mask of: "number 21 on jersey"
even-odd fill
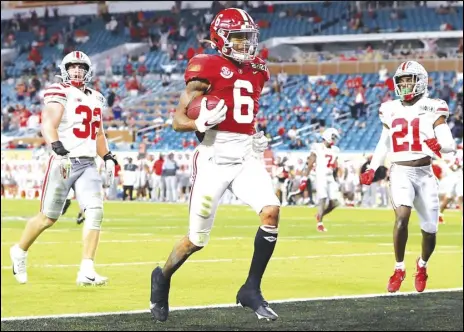
[[[420,120],[419,118],[415,118],[409,122],[407,119],[401,118],[395,118],[392,123],[392,130],[396,130],[392,134],[392,142],[393,152],[402,152],[407,151],[418,152],[422,151],[422,145],[420,139],[420,129],[419,131]],[[410,139],[412,134],[412,140]]]

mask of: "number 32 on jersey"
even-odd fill
[[[86,139],[90,136],[92,140],[95,140],[98,131],[100,126],[101,120],[101,109],[96,107],[93,111],[86,105],[79,105],[75,110],[75,114],[82,116],[82,122],[80,128],[73,128],[73,133],[77,138]],[[92,121],[94,116],[97,120]]]

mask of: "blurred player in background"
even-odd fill
[[[71,200],[76,197],[75,196],[74,190],[71,188],[69,191],[68,197],[66,199],[61,215],[65,215],[67,211],[71,204]],[[83,223],[85,220],[85,215],[83,210],[80,210],[76,219],[76,223],[79,225]]]
[[[101,119],[101,110],[107,105],[104,97],[98,92],[85,86],[92,79],[91,63],[89,57],[80,51],[74,51],[64,57],[60,66],[62,83],[53,84],[46,91],[44,97],[44,108],[42,112],[42,134],[47,144],[51,146],[53,153],[49,161],[43,184],[40,211],[36,216],[29,220],[18,243],[9,249],[13,267],[13,273],[17,281],[23,284],[27,282],[26,258],[28,250],[40,234],[55,223],[61,214],[70,189],[74,189],[80,206],[85,215],[82,260],[76,282],[80,285],[101,285],[106,283],[107,278],[95,273],[94,261],[98,245],[103,214],[102,181],[96,167],[95,159],[98,154],[105,162],[107,179],[112,180],[117,161],[109,150]]]
[[[163,268],[158,267],[153,270],[151,278],[151,313],[156,320],[164,321],[168,318],[169,308],[169,294],[171,277],[192,254],[207,245],[221,195],[228,189],[242,201],[251,206],[262,220],[254,241],[254,252],[247,280],[239,290],[235,300],[243,306],[251,308],[259,318],[274,320],[278,317],[265,300],[261,291],[261,280],[274,250],[277,241],[280,204],[274,192],[271,178],[266,169],[262,157],[269,142],[262,132],[256,133],[255,120],[259,105],[259,100],[264,84],[270,77],[269,71],[263,60],[255,56],[258,44],[258,27],[247,13],[243,9],[230,8],[220,11],[211,23],[210,32],[211,43],[221,55],[199,54],[190,60],[185,75],[186,86],[175,114],[173,124],[174,130],[181,132],[197,131],[204,134],[203,139],[193,155],[193,183],[190,197],[189,226],[189,233],[177,243]],[[190,100],[205,94],[215,96],[221,99],[217,106],[210,110],[206,106],[206,98],[202,100],[200,112],[196,120],[189,119],[186,114]]]
[[[308,170],[312,169],[314,164],[316,164],[316,191],[318,203],[318,211],[316,216],[317,226],[317,230],[320,232],[326,232],[327,230],[323,224],[323,217],[329,213],[339,205],[338,199],[340,194],[339,191],[339,184],[335,181],[334,172],[337,167],[337,161],[340,150],[335,144],[340,137],[338,131],[334,128],[328,128],[322,133],[323,142],[313,144],[308,162]]]
[[[442,159],[443,161],[443,177],[440,183],[439,191],[441,204],[440,205],[439,224],[445,224],[444,213],[445,209],[454,201],[456,201],[460,196],[462,199],[462,183],[463,179],[462,156],[462,149],[458,149],[455,153],[444,154]]]
[[[449,153],[455,151],[455,143],[446,121],[449,115],[448,105],[443,100],[428,98],[428,74],[422,65],[414,61],[406,61],[399,66],[393,78],[396,95],[400,98],[380,105],[379,116],[384,127],[368,170],[361,174],[360,182],[369,186],[373,181],[375,172],[379,166],[383,164],[387,153],[391,152],[390,188],[391,194],[391,201],[396,217],[394,229],[394,247],[396,262],[394,273],[389,280],[387,288],[389,292],[395,292],[399,290],[402,282],[406,276],[404,259],[406,245],[408,237],[408,225],[413,205],[419,216],[422,235],[422,252],[416,263],[415,287],[418,292],[424,291],[428,277],[427,272],[427,263],[435,249],[438,226],[439,203],[438,194],[438,183],[431,166],[433,154]]]
[[[357,170],[354,164],[351,160],[347,159],[340,167],[341,171],[341,176],[340,174],[342,192],[346,207],[355,207],[355,201],[356,189],[359,184],[359,178]]]
[[[289,169],[287,165],[286,165],[288,160],[285,156],[284,158],[277,157],[274,165],[272,170],[276,194],[283,206],[288,205],[287,198],[288,194],[289,190],[288,190],[290,182],[289,177]]]

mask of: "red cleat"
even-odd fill
[[[402,282],[405,278],[406,274],[405,270],[397,269],[396,268],[394,274],[390,277],[387,288],[388,292],[392,293],[396,292],[400,289]]]
[[[428,277],[427,272],[427,268],[425,267],[420,267],[419,264],[419,257],[416,262],[416,267],[417,271],[415,275],[415,287],[418,292],[422,292],[425,290]]]
[[[322,232],[327,232],[327,230],[324,226],[320,220],[321,220],[320,215],[318,214],[316,214],[316,220],[318,224],[317,225],[317,231]]]
[[[439,224],[445,224],[445,222],[443,216],[439,216]]]
[[[321,224],[317,226],[317,231],[322,232],[327,232],[327,229],[324,227],[325,226]]]

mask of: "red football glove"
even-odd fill
[[[299,185],[299,189],[301,193],[302,192],[306,189],[307,185],[307,181],[308,180],[305,179],[301,180],[301,181]]]
[[[441,158],[441,152],[440,154],[441,146],[436,138],[432,138],[430,139],[424,140],[424,141],[429,148],[439,157]]]
[[[374,178],[375,172],[373,169],[369,169],[360,175],[360,180],[361,184],[368,185],[370,185],[372,182]]]

